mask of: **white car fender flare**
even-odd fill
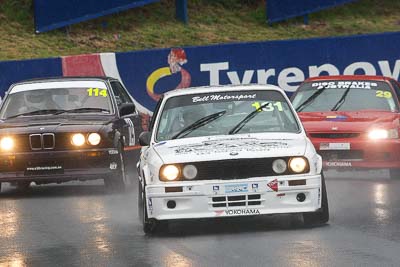
[[[148,166],[149,165],[144,165],[142,171],[141,176],[139,176],[139,179],[143,189],[146,184],[149,184],[150,181],[148,180],[150,176],[150,172]],[[141,177],[142,176],[144,177]]]

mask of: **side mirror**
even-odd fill
[[[150,144],[151,136],[151,132],[145,131],[146,132],[142,132],[139,136],[139,144],[142,146],[148,146]]]
[[[119,112],[121,117],[127,115],[135,113],[135,105],[132,103],[124,103],[126,104],[122,104],[119,108]]]

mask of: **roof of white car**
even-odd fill
[[[176,96],[194,94],[221,92],[231,91],[235,91],[258,90],[270,90],[279,91],[284,94],[284,91],[280,88],[274,85],[264,84],[265,85],[257,84],[251,84],[247,85],[226,85],[212,86],[192,87],[180,89],[176,89],[171,91],[165,92],[164,97],[168,98],[174,96]]]

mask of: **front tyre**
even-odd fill
[[[142,185],[139,180],[138,187],[138,204],[139,218],[141,219],[143,232],[146,234],[152,234],[156,232],[159,228],[160,223],[158,220],[154,219],[149,219],[148,216],[146,201],[146,192],[145,188],[142,188]]]
[[[24,192],[28,190],[31,184],[31,181],[19,181],[21,182],[17,182],[16,185],[17,190],[21,192]]]
[[[118,150],[119,159],[118,163],[117,170],[114,175],[110,175],[106,178],[104,180],[105,187],[109,190],[113,192],[125,192],[128,187],[131,186],[131,183],[128,175],[126,175],[126,171],[124,159],[124,155],[123,150],[121,144]]]
[[[311,225],[319,225],[326,224],[329,220],[329,210],[327,194],[325,181],[323,173],[321,173],[321,207],[318,211],[314,212],[310,212],[304,213],[303,214],[304,225],[310,226]]]

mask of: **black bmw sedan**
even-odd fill
[[[27,188],[33,182],[37,184],[58,183],[74,180],[84,180],[103,179],[106,187],[111,189],[120,191],[124,189],[130,184],[130,180],[126,173],[126,163],[135,161],[127,158],[127,151],[134,149],[136,145],[135,131],[140,125],[140,120],[131,96],[121,83],[114,78],[72,77],[70,78],[54,78],[26,81],[12,85],[6,93],[0,108],[0,183],[9,182],[22,189]]]

